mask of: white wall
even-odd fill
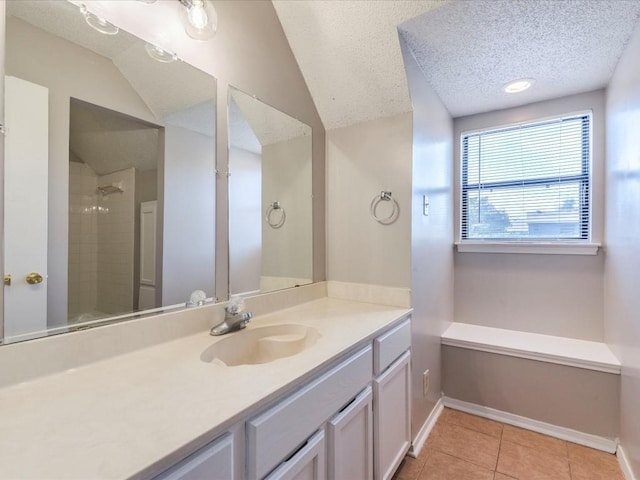
[[[605,264],[605,337],[622,363],[621,393],[620,441],[636,477],[640,478],[640,319],[640,297],[638,287],[640,264],[640,65],[640,28],[637,28],[620,60],[607,92],[607,129],[606,222],[605,237],[607,258]]]
[[[411,177],[412,115],[408,113],[327,131],[327,272],[328,280],[409,288],[411,281]],[[372,199],[384,191],[390,191],[400,206],[400,214],[396,222],[387,226],[379,224],[371,217],[369,209]],[[386,215],[386,204],[380,207],[380,215]]]
[[[75,44],[49,34],[11,16],[7,21],[5,74],[18,77],[49,88],[50,133],[49,138],[49,208],[48,303],[47,321],[49,326],[65,324],[67,320],[68,217],[69,167],[69,120],[70,98],[76,98],[149,121],[155,121],[152,114],[134,90],[109,60]]]
[[[186,302],[193,290],[202,290],[209,296],[213,296],[215,291],[215,149],[215,139],[177,126],[167,125],[165,129],[163,246],[162,285],[162,305],[169,305]]]
[[[412,321],[412,429],[415,438],[441,395],[441,359],[440,336],[451,322],[453,315],[453,210],[452,140],[453,128],[451,117],[438,97],[428,84],[423,74],[401,36],[400,40],[413,108],[413,150],[412,171],[406,180],[412,182],[411,203],[411,282],[413,314]],[[422,391],[423,371],[430,370],[430,385],[428,395],[424,397]],[[429,216],[423,216],[423,195],[429,198]]]
[[[262,261],[262,157],[255,153],[236,147],[230,147],[229,152],[230,171],[233,173],[229,180],[229,210],[234,213],[229,216],[229,283],[230,293],[236,294],[259,291]]]
[[[98,246],[97,265],[97,310],[109,314],[127,313],[134,310],[134,264],[135,216],[135,172],[134,167],[124,170],[104,175],[98,176],[98,186],[111,185],[118,185],[124,191],[105,195],[98,194],[97,199],[98,210],[97,233]]]
[[[263,146],[262,153],[262,217],[266,212],[268,205],[275,201],[279,201],[286,212],[286,220],[282,227],[275,230],[262,221],[262,276],[304,279],[310,284],[312,276],[312,200],[311,193],[312,179],[311,136],[304,136],[285,141]],[[274,222],[281,217],[277,211],[273,216]]]
[[[455,321],[495,327],[598,341],[603,341],[603,284],[604,256],[602,252],[596,256],[466,253],[455,253]],[[460,134],[466,131],[589,110],[593,110],[592,168],[593,176],[592,188],[593,242],[601,242],[603,234],[604,204],[605,112],[604,90],[591,92],[499,111],[459,118],[454,120],[454,137],[456,237],[459,233],[459,222]]]

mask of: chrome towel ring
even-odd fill
[[[267,210],[265,215],[265,219],[267,223],[271,228],[275,229],[279,229],[284,225],[286,218],[286,214],[285,210],[281,206],[279,201],[273,201],[269,206]],[[273,213],[277,211],[281,212],[279,219]]]
[[[396,200],[392,197],[392,193],[389,191],[382,191],[381,194],[374,197],[370,205],[370,212],[372,217],[379,223],[383,225],[389,225],[395,222],[399,216],[400,210],[399,205]],[[378,205],[383,201],[388,201],[392,202],[392,210],[390,214],[386,217],[382,218],[378,216],[376,212]]]

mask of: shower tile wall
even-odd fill
[[[133,310],[133,285],[135,206],[135,170],[132,168],[106,175],[99,176],[98,186],[115,184],[121,186],[125,192],[98,196],[98,285],[97,308],[100,312],[115,314],[122,312],[128,312]]]
[[[88,165],[72,161],[69,165],[69,258],[68,281],[68,315],[71,320],[82,313],[95,310],[97,299],[98,229],[97,194],[98,177]]]

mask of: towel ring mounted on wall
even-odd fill
[[[275,229],[279,229],[284,225],[286,218],[286,214],[285,210],[281,206],[279,201],[273,201],[269,206],[267,210],[265,215],[265,219],[267,223],[271,228]],[[273,218],[276,211],[280,211],[280,218]]]
[[[389,191],[382,191],[381,194],[374,197],[370,205],[370,212],[372,217],[379,223],[383,225],[389,225],[395,222],[399,216],[400,210],[399,205],[396,200],[392,197],[392,193]],[[392,202],[392,211],[388,216],[383,218],[378,216],[376,212],[379,204],[384,201],[388,201]]]

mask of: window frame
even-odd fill
[[[582,110],[522,121],[461,131],[459,135],[459,154],[457,159],[459,163],[458,194],[458,231],[455,244],[459,252],[516,253],[596,255],[600,244],[593,242],[593,188],[594,182],[593,173],[593,155],[594,115],[591,109]],[[470,135],[495,132],[517,128],[523,126],[534,126],[577,117],[588,117],[588,141],[584,145],[583,150],[588,148],[588,155],[582,154],[582,174],[564,177],[561,183],[580,182],[580,189],[583,193],[586,185],[587,194],[581,203],[580,222],[586,218],[588,224],[586,230],[580,229],[587,234],[581,238],[511,238],[463,239],[465,215],[464,200],[468,190],[465,186],[468,164],[464,161],[465,145]],[[523,180],[515,181],[494,182],[483,184],[483,188],[506,188],[522,184]],[[541,179],[524,179],[525,185],[538,185],[547,184],[552,180],[557,183],[557,178],[545,178]]]

